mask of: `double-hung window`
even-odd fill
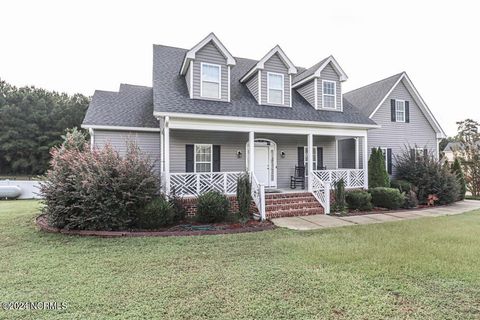
[[[323,80],[322,83],[323,88],[322,93],[323,107],[326,108],[335,109],[336,107],[336,82],[334,81]]]
[[[220,74],[221,76],[221,66],[213,64],[205,63],[201,63],[201,96],[206,98],[221,99],[221,85],[220,83],[221,79]]]
[[[211,144],[195,144],[195,154],[194,158],[195,162],[195,172],[212,172],[212,149],[213,149]]]
[[[267,91],[268,95],[267,99],[268,103],[277,104],[283,104],[284,102],[284,76],[283,74],[267,72]]]
[[[312,151],[313,152],[312,156],[313,162],[312,160],[313,166],[313,170],[317,170],[317,165],[318,161],[317,157],[318,155],[316,146],[313,146]],[[308,147],[306,146],[304,146],[304,160],[305,172],[307,176],[308,174]]]
[[[395,116],[396,122],[405,122],[405,101],[403,100],[395,100]]]

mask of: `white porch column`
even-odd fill
[[[363,138],[363,169],[365,174],[364,181],[364,188],[367,189],[368,189],[368,145],[367,136],[365,133],[365,136]]]
[[[252,173],[254,172],[254,132],[252,131],[250,132],[249,133],[249,157],[248,162],[249,172]]]
[[[164,166],[164,129],[163,118],[160,118],[160,174],[161,178],[163,178]],[[163,184],[163,181],[162,182]]]
[[[313,188],[312,187],[313,176],[312,178],[313,164],[313,134],[308,134],[307,143],[307,150],[308,148],[307,157],[308,168],[307,169],[308,179],[307,184],[308,182],[308,191],[312,193]]]
[[[170,154],[169,124],[169,116],[165,117],[164,126],[164,145],[163,143],[164,149],[164,168],[166,188],[165,189],[166,194],[170,194],[170,157],[169,152]]]
[[[359,169],[359,138],[357,137],[353,139],[355,139],[355,169]]]

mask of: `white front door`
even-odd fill
[[[255,146],[254,155],[254,172],[257,179],[259,183],[270,187],[269,156],[269,146],[265,145],[266,146]]]

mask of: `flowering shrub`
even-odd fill
[[[51,150],[51,169],[47,172],[45,181],[41,185],[41,191],[44,196],[44,211],[51,226],[70,229],[101,230],[121,230],[131,227],[136,213],[143,209],[157,193],[157,180],[153,172],[153,168],[149,160],[144,157],[136,145],[132,143],[128,144],[126,153],[123,157],[108,144],[101,149],[90,150],[88,145],[79,142],[79,137],[74,133],[68,133],[62,146]]]

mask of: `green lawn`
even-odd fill
[[[34,201],[0,201],[0,301],[54,301],[67,303],[67,309],[60,311],[0,311],[0,318],[27,319],[81,319],[88,318],[105,319],[164,318],[297,319],[301,318],[366,319],[396,318],[401,319],[480,319],[480,211],[461,215],[306,232],[279,230],[248,234],[176,238],[136,238],[114,239],[86,238],[44,233],[36,230],[33,221],[40,205]]]

